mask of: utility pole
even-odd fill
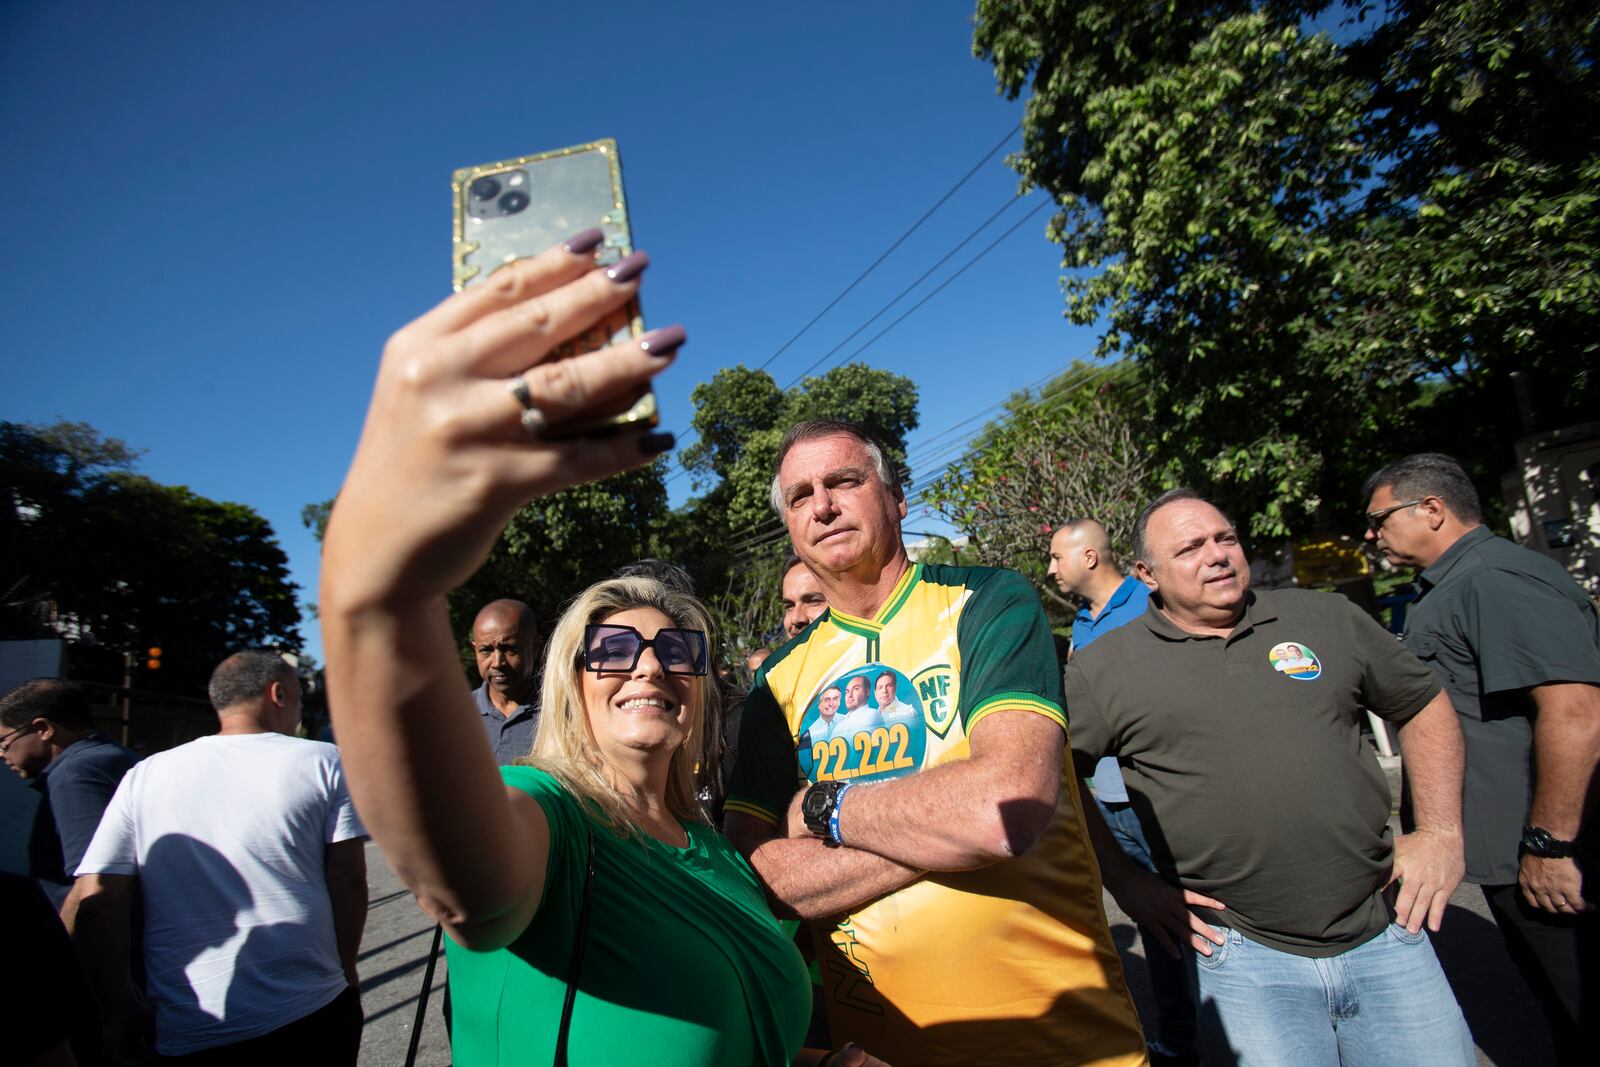
[[[122,684],[120,720],[120,743],[126,748],[129,744],[131,701],[131,685],[132,653],[125,650],[122,655],[124,668]]]

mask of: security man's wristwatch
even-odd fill
[[[839,847],[842,843],[837,836],[836,804],[849,783],[833,781],[823,781],[812,785],[803,796],[801,802],[801,811],[806,828],[815,835],[822,838],[826,846]]]
[[[1557,839],[1549,830],[1529,825],[1523,827],[1519,853],[1544,858],[1557,859],[1574,857],[1577,853],[1577,842]]]

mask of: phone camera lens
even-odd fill
[[[501,196],[498,202],[502,214],[509,215],[521,212],[529,206],[529,198],[527,194],[520,191],[510,191]]]
[[[501,191],[501,183],[493,177],[480,177],[471,184],[470,189],[472,197],[477,200],[490,200],[496,197]]]

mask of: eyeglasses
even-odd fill
[[[1379,531],[1389,516],[1396,512],[1422,503],[1427,498],[1418,498],[1413,500],[1388,507],[1375,512],[1365,513],[1365,519],[1368,529],[1375,533]]]
[[[23,725],[0,736],[0,755],[8,750],[18,736],[32,732],[34,728],[33,722]]]
[[[663,670],[670,674],[691,675],[705,675],[707,670],[708,649],[706,632],[691,629],[665,628],[658,631],[654,638],[646,639],[634,627],[608,624],[591,624],[586,627],[582,667],[594,673],[633,671],[646,647],[652,648]]]

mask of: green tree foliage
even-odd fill
[[[1546,427],[1592,413],[1600,385],[1592,370],[1600,335],[1600,287],[1592,268],[1600,252],[1600,83],[1594,58],[1600,15],[1592,3],[1402,0],[1376,8],[1309,2],[1128,5],[1092,0],[980,0],[974,50],[993,63],[1003,92],[1028,95],[1024,151],[1013,160],[1026,184],[1045,188],[1062,203],[1048,231],[1065,248],[1067,315],[1079,323],[1106,322],[1099,354],[1131,356],[1144,373],[1165,480],[1196,482],[1249,516],[1256,534],[1285,534],[1355,508],[1358,479],[1384,457],[1422,444],[1457,451],[1490,489],[1521,431],[1508,375],[1523,371]]]
[[[465,640],[477,611],[490,600],[507,597],[530,603],[546,634],[567,601],[590,584],[607,577],[624,564],[657,554],[656,538],[668,512],[661,462],[598,483],[575,487],[525,506],[513,517],[478,573],[449,597],[452,626]]]
[[[1077,363],[1036,393],[1027,390],[1008,399],[1003,415],[986,426],[959,460],[927,489],[926,499],[945,520],[969,538],[962,555],[984,565],[1013,567],[1032,577],[1046,596],[1064,608],[1067,603],[1046,575],[1048,543],[1052,530],[1071,518],[1089,517],[1105,525],[1119,554],[1125,554],[1137,514],[1154,489],[1153,464],[1137,429],[1146,408],[1129,363],[1107,368]]]
[[[709,497],[725,507],[726,528],[737,533],[774,523],[769,501],[772,467],[784,432],[795,422],[815,418],[843,419],[865,427],[885,445],[895,463],[904,468],[906,435],[917,427],[917,388],[910,378],[851,362],[780,391],[768,373],[739,366],[719,371],[710,382],[698,385],[691,396],[696,409],[693,424],[699,438],[682,452],[683,466],[695,476],[697,486],[710,485]]]
[[[916,385],[908,377],[850,362],[781,391],[768,373],[739,366],[722,370],[693,391],[695,441],[682,451],[682,462],[704,493],[677,513],[665,541],[666,555],[687,565],[723,633],[726,653],[759,644],[781,619],[778,591],[781,564],[790,549],[783,525],[770,508],[772,469],[784,433],[791,424],[809,418],[843,419],[865,427],[883,444],[907,481],[905,438],[918,425]]]
[[[301,512],[302,525],[311,530],[319,543],[323,540],[334,500],[329,500],[305,505]]]
[[[739,366],[722,370],[692,393],[696,438],[680,455],[702,493],[674,511],[667,507],[663,462],[597,484],[568,490],[522,508],[509,524],[478,573],[449,597],[452,628],[463,640],[463,666],[475,683],[477,672],[465,645],[475,613],[487,601],[507,596],[531,604],[546,633],[569,598],[622,565],[648,556],[683,565],[712,611],[730,663],[779,622],[778,571],[788,548],[782,525],[771,512],[768,497],[772,463],[784,431],[792,422],[816,416],[858,421],[880,436],[898,462],[904,462],[906,434],[917,426],[915,385],[906,377],[850,363],[781,391],[769,374]],[[333,502],[306,505],[301,517],[320,538]]]
[[[247,646],[299,651],[298,609],[285,558],[267,521],[245,505],[210,500],[182,487],[160,485],[132,470],[139,453],[79,422],[40,427],[0,422],[0,482],[8,494],[0,503],[0,589],[6,592],[1,626],[6,637],[66,636],[72,643],[74,674],[94,680],[120,682],[122,653],[129,651],[140,664],[148,647],[161,647],[161,670],[136,672],[136,686],[202,697],[211,669],[229,653]]]
[[[576,487],[526,505],[513,516],[478,572],[449,595],[448,606],[452,629],[461,639],[463,668],[475,686],[478,680],[468,643],[472,621],[483,605],[495,599],[510,598],[529,603],[546,634],[568,600],[590,584],[607,577],[625,563],[661,554],[660,541],[669,521],[661,462],[598,483]],[[334,502],[309,503],[302,511],[302,521],[321,540]]]

